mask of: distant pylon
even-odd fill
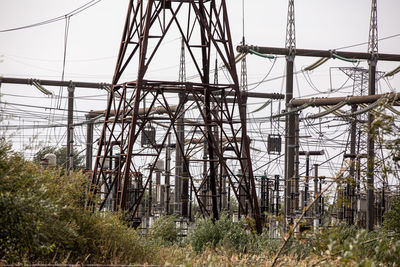
[[[372,0],[371,11],[370,23],[369,36],[368,48],[368,52],[374,55],[378,54],[378,32],[377,13],[377,2],[376,0]]]
[[[178,81],[184,83],[182,82],[186,82],[186,68],[185,51],[185,45],[184,38],[182,38],[181,41],[181,49],[180,60],[179,73],[179,77]]]
[[[287,21],[286,34],[286,40],[285,47],[289,49],[293,53],[296,48],[296,44],[295,25],[295,15],[294,0],[289,0],[288,9]]]

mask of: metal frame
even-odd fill
[[[127,211],[131,220],[139,216],[138,211],[146,189],[152,178],[156,163],[166,143],[169,132],[178,137],[176,121],[189,109],[195,109],[200,116],[199,122],[185,122],[185,126],[194,126],[196,134],[202,135],[207,142],[208,152],[207,162],[209,169],[203,177],[195,177],[190,168],[188,154],[193,149],[192,144],[196,144],[194,133],[187,147],[176,137],[176,146],[182,151],[184,162],[195,198],[203,215],[218,219],[219,215],[216,186],[218,177],[218,169],[223,169],[226,174],[232,191],[239,199],[239,186],[246,193],[251,213],[256,222],[257,231],[261,234],[262,228],[250,156],[249,143],[246,132],[246,122],[242,112],[242,100],[235,63],[225,0],[197,1],[192,0],[178,1],[130,0],[120,50],[113,80],[113,86],[109,99],[89,190],[89,200],[87,205],[100,210],[104,209],[107,200],[116,187],[113,210]],[[189,55],[200,77],[200,82],[149,81],[145,79],[146,72],[163,40],[172,25],[176,26],[182,37]],[[161,123],[166,127],[166,131],[158,132],[157,142],[149,149],[138,153],[135,145],[144,127],[151,123]],[[211,55],[216,54],[225,67],[231,82],[230,84],[210,84]],[[207,178],[210,182],[212,203],[212,212],[208,211],[198,194]],[[118,82],[135,57],[138,67],[136,81],[125,83]],[[128,206],[128,188],[134,181],[139,173],[142,175],[138,198]],[[187,101],[180,101],[176,108],[172,108],[167,98],[171,94],[183,94]],[[165,109],[166,115],[162,116],[150,112],[157,104]],[[226,142],[223,146],[219,146],[220,140],[212,133],[216,126]],[[147,171],[140,169],[135,161],[140,158],[149,163]],[[249,175],[238,176],[232,166],[236,166]],[[178,16],[186,6],[186,24]],[[116,160],[115,166],[106,169],[106,161]],[[148,101],[151,106],[143,108],[144,112],[139,113],[139,107]],[[149,39],[156,43],[154,47],[149,46]],[[93,200],[92,195],[99,195],[98,201]],[[113,155],[116,146],[119,157]],[[194,33],[200,33],[200,38],[195,38]],[[197,59],[196,54],[201,54],[201,60]],[[215,104],[215,110],[212,109],[211,103]]]

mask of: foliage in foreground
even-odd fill
[[[130,263],[203,265],[211,266],[230,265],[240,265],[253,266],[270,265],[283,240],[269,240],[267,232],[260,236],[254,234],[245,222],[233,222],[228,215],[223,215],[221,219],[214,223],[209,219],[200,219],[191,227],[188,237],[182,241],[179,237],[180,229],[175,226],[175,217],[161,217],[154,223],[147,236],[143,236],[133,229],[126,226],[114,215],[102,213],[90,214],[83,209],[87,177],[81,173],[74,173],[69,177],[61,175],[59,170],[42,170],[39,166],[25,160],[18,154],[11,151],[10,146],[0,140],[0,262],[13,263],[101,263],[126,264]],[[324,230],[318,234],[309,233],[304,236],[291,240],[285,248],[279,261],[279,265],[308,266],[314,264],[321,266],[343,265],[348,266],[400,266],[400,247],[399,228],[400,200],[396,198],[392,204],[392,211],[387,213],[385,217],[384,229],[371,233],[348,226],[338,226]]]
[[[393,198],[390,202],[390,210],[385,213],[384,216],[384,223],[383,221],[384,229],[389,232],[393,232],[400,235],[400,195],[399,197]]]
[[[358,229],[353,226],[347,226],[343,225],[322,231],[314,237],[314,253],[323,261],[328,261],[335,260],[342,265],[369,266],[379,265],[386,266],[400,266],[400,241],[399,237],[382,230],[373,232],[368,232],[363,229]]]
[[[150,255],[149,248],[135,230],[127,227],[114,216],[107,214],[91,214],[83,209],[86,183],[87,178],[81,173],[74,173],[69,176],[61,176],[59,170],[49,169],[45,171],[37,165],[23,159],[19,154],[12,152],[9,145],[4,140],[0,140],[0,260],[8,263],[35,262],[61,262],[86,263],[97,262],[108,263],[145,262]]]
[[[181,229],[177,227],[175,222],[176,216],[162,216],[156,220],[155,221],[149,230],[149,236],[152,240],[155,243],[159,245],[165,245],[167,246],[178,242]]]

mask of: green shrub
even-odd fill
[[[314,251],[318,254],[322,253],[327,250],[329,244],[334,243],[340,245],[348,239],[356,236],[358,230],[356,226],[340,225],[329,228],[324,229],[313,237],[313,247]]]
[[[384,214],[384,218],[383,225],[386,230],[390,232],[393,232],[397,234],[400,234],[400,197],[398,196],[394,198],[393,198],[390,203],[390,210],[389,210]]]
[[[81,172],[73,173],[69,176],[60,175],[60,171],[56,169],[43,170],[40,166],[25,160],[17,153],[12,152],[9,145],[0,139],[0,260],[10,264],[17,263],[59,263],[63,262],[82,263],[142,263],[154,258],[153,247],[134,230],[125,225],[114,215],[106,213],[90,213],[84,210],[85,189],[87,184],[87,176]]]
[[[400,241],[394,236],[383,231],[369,232],[363,229],[358,229],[354,226],[341,226],[326,230],[324,230],[321,234],[317,235],[314,244],[314,249],[318,256],[321,256],[328,260],[335,260],[344,265],[373,266],[400,266]]]
[[[195,223],[189,231],[187,239],[193,249],[197,252],[201,252],[207,247],[215,248],[217,244],[221,238],[221,233],[219,233],[216,227],[213,223],[211,219],[207,218],[208,219],[197,219]]]
[[[206,247],[213,249],[218,245],[236,252],[247,252],[254,237],[247,229],[247,226],[242,222],[233,222],[229,216],[224,214],[214,224],[211,219],[198,219],[192,228],[189,230],[188,241],[192,247],[197,252],[202,252]]]
[[[181,229],[176,227],[176,223],[175,222],[176,216],[161,216],[161,217],[155,220],[153,224],[149,230],[149,233],[150,237],[156,241],[160,241],[162,245],[163,244],[167,245],[178,241],[179,236]]]

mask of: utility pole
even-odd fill
[[[174,193],[175,201],[175,206],[174,204],[175,213],[182,215],[182,195],[184,194],[182,191],[182,177],[184,166],[184,149],[185,145],[184,142],[185,132],[184,119],[185,115],[184,108],[183,106],[182,111],[177,120],[177,132],[176,141],[175,178],[175,195]],[[179,75],[178,82],[182,83],[186,82],[186,77],[185,54],[185,43],[182,37],[181,43],[180,60],[179,71]],[[185,95],[182,91],[179,95],[179,105],[184,105],[185,100]]]
[[[319,209],[320,203],[320,198],[317,196],[319,195],[318,188],[318,177],[319,179],[318,173],[318,169],[319,165],[318,164],[314,164],[314,230],[318,230],[319,229],[320,219]]]
[[[291,113],[286,116],[285,133],[285,192],[284,196],[285,206],[285,221],[291,218],[293,209],[292,204],[293,192],[292,192],[295,173],[295,114]],[[293,72],[296,47],[295,28],[295,19],[294,0],[289,0],[286,33],[286,41],[285,46],[289,53],[286,57],[286,111],[290,110],[289,102],[293,97]],[[288,224],[291,224],[290,220]]]
[[[74,100],[74,93],[75,87],[74,85],[71,81],[68,87],[68,107],[67,134],[67,144],[66,159],[67,159],[66,164],[66,168],[68,175],[73,167],[73,156],[74,158],[73,151],[73,133],[74,129],[73,124],[73,120]]]
[[[250,186],[245,184],[248,180],[247,178],[249,174],[247,164],[247,160],[243,160],[243,165],[242,176],[240,180],[239,194],[240,198],[241,205],[239,205],[238,210],[238,214],[247,216],[248,208],[246,208],[251,201],[251,192],[245,192],[246,188],[250,188]],[[241,62],[241,73],[240,86],[241,92],[248,92],[247,67],[246,57],[244,57]],[[242,93],[242,116],[247,119],[247,95]],[[245,45],[244,28],[243,30],[242,44]],[[243,158],[247,158],[245,150],[242,150],[242,154]]]
[[[90,120],[92,120],[95,116],[93,114],[89,113],[86,115],[86,119],[88,122],[86,126],[86,132],[87,130],[86,139],[86,150],[85,169],[88,170],[92,170],[92,166],[93,146],[93,138],[94,122]]]
[[[324,155],[324,151],[322,150],[320,151],[299,151],[299,156],[306,156],[306,170],[305,177],[304,196],[304,206],[307,206],[308,204],[309,183],[310,177],[310,156],[319,156]]]
[[[368,135],[367,152],[368,156],[367,161],[367,222],[366,226],[368,231],[372,231],[374,227],[374,215],[375,211],[374,204],[374,171],[375,159],[374,142],[375,136],[373,126],[374,116],[371,110],[368,115]],[[368,95],[375,95],[376,77],[376,71],[378,48],[378,36],[377,13],[377,0],[372,0],[371,12],[371,16],[369,36],[369,40],[368,51],[371,55],[371,59],[369,61],[369,74],[368,91]]]
[[[354,217],[356,208],[355,189],[355,182],[356,184],[355,176],[356,172],[355,172],[357,152],[356,153],[357,131],[357,116],[353,116],[352,118],[350,132],[350,154],[345,154],[344,157],[350,158],[349,176],[350,176],[347,180],[345,192],[346,192],[346,198],[344,202],[343,212],[345,220],[346,220],[347,224],[352,225],[354,224]],[[357,105],[351,105],[351,112],[354,113],[357,111]]]
[[[280,181],[280,177],[279,175],[275,175],[274,189],[275,193],[275,215],[278,216],[279,216],[279,205],[280,207],[279,198],[280,198],[279,195],[279,188],[280,184],[279,179]]]
[[[166,194],[165,199],[166,197],[165,206],[165,213],[168,215],[170,215],[170,178],[171,170],[170,172],[171,160],[171,133],[168,133],[168,138],[166,150],[165,172],[165,188]]]

